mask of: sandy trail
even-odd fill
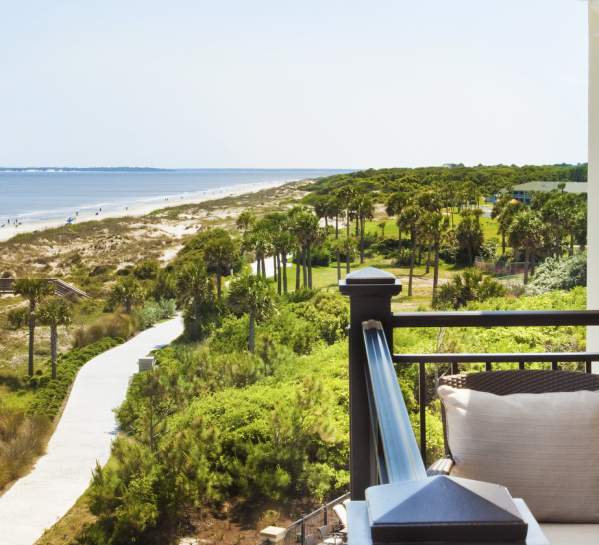
[[[50,527],[65,514],[87,488],[96,463],[105,464],[109,458],[112,440],[115,436],[117,427],[113,409],[120,405],[124,399],[131,376],[137,371],[137,360],[156,348],[170,343],[183,332],[182,318],[176,317],[153,327],[139,334],[127,342],[95,357],[81,369],[75,381],[63,414],[49,443],[47,453],[39,459],[32,471],[13,485],[0,499],[0,542],[4,545],[31,545]]]

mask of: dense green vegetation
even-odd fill
[[[84,543],[165,542],[165,528],[172,536],[185,523],[189,507],[218,511],[232,502],[243,509],[275,503],[282,509],[308,497],[316,503],[344,491],[348,481],[347,360],[346,342],[341,338],[348,308],[338,295],[320,293],[298,304],[279,300],[279,312],[288,317],[257,326],[258,346],[264,346],[253,355],[244,350],[247,342],[247,319],[229,316],[205,343],[177,344],[158,353],[159,367],[153,372],[136,375],[118,417],[125,435],[116,442],[113,462],[105,468],[98,468],[90,492],[90,507],[99,520],[86,530]],[[584,328],[547,328],[496,330],[397,330],[394,347],[402,352],[461,351],[518,351],[579,350],[584,344]],[[473,309],[582,308],[586,302],[584,289],[578,288],[570,292],[554,292],[534,297],[499,297],[469,306]],[[320,313],[318,329],[325,323],[336,323],[339,335],[330,346],[321,336],[303,356],[287,340],[294,336],[288,332],[310,326],[305,316]],[[413,365],[398,369],[400,380],[417,431],[417,370]],[[432,401],[427,410],[429,420],[428,435],[430,461],[442,453],[442,435],[438,403]],[[431,365],[428,370],[432,387],[436,373],[444,371]],[[329,309],[343,307],[343,312],[323,312],[323,299]]]
[[[303,200],[313,206],[317,216],[324,219],[325,229],[319,240],[326,240],[325,249],[340,262],[340,246],[358,248],[361,264],[367,254],[379,253],[409,267],[407,294],[413,296],[414,266],[425,262],[427,271],[433,267],[432,297],[436,298],[439,282],[439,269],[441,262],[472,267],[477,259],[491,262],[508,260],[523,263],[525,285],[537,264],[550,256],[558,258],[566,252],[572,257],[576,246],[584,248],[586,241],[587,207],[586,195],[565,193],[562,188],[545,193],[534,193],[530,207],[512,198],[511,189],[514,184],[537,179],[561,181],[586,180],[586,166],[556,165],[543,167],[516,167],[512,166],[403,169],[388,169],[364,171],[325,178],[308,187],[311,193]],[[385,238],[386,222],[380,222],[381,235],[367,231],[366,222],[374,217],[377,204],[384,207],[388,216],[395,218],[396,240]],[[481,204],[483,196],[495,204],[486,210],[496,222],[496,233],[501,236],[501,258],[497,257],[499,241],[489,237],[488,222]],[[339,234],[339,221],[345,222],[345,236]],[[328,229],[328,219],[334,222],[335,228]],[[508,242],[511,248],[511,256],[506,254]],[[403,234],[408,234],[408,241],[403,240]]]
[[[301,301],[277,300],[270,293],[272,320],[255,323],[255,353],[247,350],[250,333],[248,314],[226,314],[204,342],[176,344],[158,353],[158,369],[137,375],[132,382],[126,401],[117,413],[124,436],[118,439],[114,448],[114,461],[105,468],[98,468],[90,492],[90,508],[98,517],[97,523],[86,530],[86,543],[129,543],[136,539],[149,543],[163,541],[165,528],[176,530],[190,507],[217,508],[225,502],[287,502],[299,498],[321,499],[347,487],[347,390],[343,339],[348,318],[347,302],[339,295],[319,292],[303,294]],[[242,296],[233,285],[229,297],[236,300]]]

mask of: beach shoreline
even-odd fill
[[[210,189],[176,199],[171,196],[157,197],[150,201],[135,203],[129,207],[99,212],[89,211],[74,218],[73,225],[80,223],[92,221],[100,221],[111,218],[133,218],[143,216],[155,211],[180,206],[203,203],[208,201],[231,197],[235,197],[264,190],[277,188],[291,183],[308,182],[308,180],[262,182],[243,184],[215,189]],[[5,242],[20,234],[31,233],[59,227],[67,225],[66,219],[57,219],[23,222],[17,226],[6,223],[0,223],[0,242]]]

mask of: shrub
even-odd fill
[[[50,429],[50,420],[46,417],[37,415],[27,416],[23,412],[5,408],[0,405],[0,490],[7,484],[20,476],[23,468],[29,464],[34,458],[42,453],[45,441]]]
[[[175,272],[170,268],[166,268],[159,271],[150,294],[157,300],[166,299],[177,299],[177,280]]]
[[[155,279],[158,275],[160,268],[160,263],[156,260],[143,260],[134,267],[133,271],[133,275],[140,280],[148,280]]]
[[[121,268],[116,271],[116,275],[119,276],[128,276],[132,273],[133,267],[129,265],[127,267]]]
[[[267,329],[277,340],[281,344],[288,347],[297,354],[308,354],[319,341],[318,330],[316,324],[303,318],[292,310],[291,304],[289,307],[281,309],[277,315],[266,325],[262,327],[262,330]]]
[[[581,253],[576,255],[559,259],[548,257],[542,264],[538,266],[532,279],[527,286],[527,292],[531,294],[536,295],[555,290],[569,290],[577,286],[586,286],[587,278],[587,258],[586,253]]]
[[[448,283],[440,286],[434,301],[433,306],[440,309],[447,308],[458,309],[466,305],[471,301],[483,301],[492,297],[499,297],[505,295],[505,288],[498,282],[487,276],[485,276],[479,271],[475,269],[469,269],[457,275]]]
[[[345,337],[346,333],[346,329],[349,323],[349,305],[347,299],[337,293],[320,291],[309,301],[293,305],[289,307],[296,315],[313,324],[316,328],[317,336],[328,344],[332,344]]]
[[[19,307],[14,309],[9,310],[7,314],[7,323],[10,328],[15,330],[23,327],[28,324],[28,319],[29,313],[27,307]]]
[[[402,248],[394,254],[394,260],[395,266],[402,267],[409,266],[411,258],[411,250],[407,248]]]
[[[317,290],[308,288],[301,288],[300,290],[289,292],[285,297],[288,302],[296,303],[310,300],[315,294]]]
[[[118,339],[126,340],[133,336],[138,330],[138,325],[136,317],[132,315],[117,313],[102,316],[88,326],[82,326],[75,330],[73,342],[74,347],[81,348],[99,341],[107,337]]]
[[[314,247],[311,251],[311,262],[313,266],[328,266],[331,261],[331,253],[329,248],[325,244],[320,246]]]
[[[90,271],[89,275],[93,277],[105,275],[109,273],[114,267],[113,265],[97,265]]]
[[[455,264],[458,260],[458,256],[460,251],[458,242],[455,236],[455,230],[450,230],[446,235],[443,240],[441,245],[439,254],[441,259],[445,262],[449,264]]]
[[[399,248],[399,244],[397,239],[393,238],[387,238],[376,241],[372,244],[371,249],[374,253],[382,255],[383,257],[390,258],[395,256]]]
[[[495,236],[483,242],[479,250],[479,255],[483,260],[488,261],[495,261],[497,254],[497,248],[499,241]]]
[[[56,380],[51,378],[49,369],[37,376],[32,377],[29,383],[31,387],[35,388],[35,398],[27,410],[28,415],[42,415],[52,418],[57,415],[72,383],[79,369],[92,358],[105,351],[117,345],[119,341],[112,338],[106,338],[100,341],[81,348],[76,348],[64,354],[58,356]]]
[[[154,325],[160,321],[166,319],[173,317],[176,311],[176,302],[172,299],[168,300],[159,300],[161,301],[150,300],[146,301],[141,309],[136,312],[136,315],[141,329],[145,329]]]

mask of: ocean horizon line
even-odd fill
[[[83,173],[86,172],[100,172],[104,173],[111,172],[174,172],[215,171],[243,171],[266,172],[273,171],[288,172],[305,171],[303,172],[316,171],[334,171],[353,172],[358,169],[346,168],[338,168],[332,167],[324,168],[312,167],[308,168],[296,167],[277,168],[273,167],[180,167],[173,168],[155,167],[120,166],[110,167],[100,167],[94,166],[82,167],[60,166],[42,166],[10,167],[0,166],[0,173],[33,173],[37,172],[50,173],[56,172],[60,173],[71,172]]]

